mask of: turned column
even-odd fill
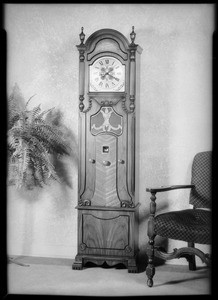
[[[83,32],[83,27],[81,28],[80,39],[81,43],[77,46],[79,53],[79,108],[81,112],[83,111],[84,107],[84,102],[83,104],[84,98],[84,90],[85,84],[84,86],[85,78],[85,61],[84,63],[85,57],[85,53],[86,47],[84,43],[85,35]]]
[[[151,199],[150,206],[150,212],[149,219],[148,223],[147,234],[149,238],[149,244],[147,248],[146,252],[148,256],[148,264],[146,268],[146,274],[148,278],[147,283],[148,286],[151,287],[153,286],[153,277],[155,273],[154,260],[154,240],[155,236],[154,229],[154,218],[156,210],[156,202],[155,204],[156,197],[156,193],[151,193],[150,201]]]

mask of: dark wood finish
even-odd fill
[[[195,256],[195,255],[201,258],[202,262],[206,264],[208,266],[210,266],[211,261],[210,260],[210,255],[208,254],[206,254],[202,251],[196,248],[192,247],[183,247],[178,249],[176,248],[172,251],[174,252],[166,252],[164,248],[160,247],[156,247],[154,248],[155,256],[161,258],[165,260],[170,260],[172,259],[184,257],[185,258],[189,261],[191,259],[189,258]],[[189,269],[191,270],[195,270],[196,268],[196,266],[195,265],[195,269]]]
[[[73,268],[80,269],[82,269],[88,261],[96,263],[98,265],[102,265],[105,261],[109,266],[122,263],[127,267],[129,272],[137,272],[136,257],[138,250],[137,239],[138,241],[138,225],[137,227],[138,210],[139,204],[135,209],[106,208],[96,207],[78,208],[78,253]]]
[[[195,248],[194,242],[188,242],[188,247],[184,247],[177,249],[176,247],[172,252],[168,252],[162,247],[155,246],[155,239],[156,235],[154,229],[154,219],[156,212],[156,192],[164,192],[179,189],[194,188],[193,184],[189,185],[177,185],[153,188],[146,188],[146,191],[151,193],[150,200],[151,200],[150,205],[150,213],[148,223],[147,234],[149,239],[148,246],[146,251],[148,258],[148,263],[146,269],[147,281],[147,285],[152,288],[153,284],[153,278],[155,274],[154,257],[158,257],[162,259],[167,260],[184,257],[188,260],[190,270],[196,270],[196,263],[195,256],[198,256],[207,266],[211,266],[211,257],[207,252],[206,254],[200,250]]]
[[[188,184],[190,185],[178,185],[166,186],[154,187],[150,188],[146,188],[146,191],[149,192],[153,193],[162,192],[174,190],[179,189],[193,188],[195,186],[192,184]]]
[[[189,265],[189,270],[191,270],[195,271],[196,269],[196,262],[195,255],[190,255],[188,259]],[[194,248],[195,246],[196,245],[192,242],[188,242],[188,247]]]
[[[139,201],[135,194],[135,121],[136,81],[137,67],[142,49],[134,43],[135,35],[133,27],[131,35],[131,43],[118,31],[110,29],[99,30],[94,33],[84,42],[85,36],[82,29],[80,36],[81,43],[77,46],[79,53],[79,66],[80,70],[79,83],[79,118],[80,122],[79,129],[79,150],[80,156],[79,173],[78,204],[76,208],[78,212],[78,250],[72,269],[81,270],[88,261],[101,266],[105,261],[110,267],[122,262],[130,272],[137,272],[138,238],[138,215]],[[89,88],[89,67],[101,56],[113,57],[119,60],[125,67],[125,91],[91,92]]]
[[[148,278],[147,283],[148,286],[151,287],[153,286],[153,276],[155,275],[154,258],[154,241],[155,237],[154,228],[154,219],[156,211],[156,198],[155,194],[157,193],[152,192],[151,195],[150,200],[151,198],[150,207],[150,213],[148,223],[147,234],[149,238],[149,241],[147,251],[146,250],[148,257],[148,264],[146,268],[146,274]]]

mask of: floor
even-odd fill
[[[211,295],[210,270],[205,267],[200,267],[195,271],[189,271],[186,265],[161,265],[156,268],[156,273],[154,277],[154,286],[150,289],[146,283],[146,278],[145,271],[136,274],[130,273],[124,268],[100,267],[91,266],[82,270],[72,270],[72,260],[68,259],[29,257],[19,257],[13,258],[14,262],[8,264],[7,274],[8,276],[8,294],[65,295],[94,296],[133,296],[156,295]]]

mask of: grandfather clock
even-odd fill
[[[78,250],[72,269],[82,269],[87,262],[92,262],[98,265],[105,263],[111,266],[121,263],[127,267],[129,272],[137,272],[138,236],[138,219],[139,203],[135,185],[137,174],[136,142],[135,135],[136,128],[135,111],[135,103],[139,100],[137,94],[138,88],[139,58],[142,51],[141,47],[135,44],[135,37],[134,26],[130,35],[130,42],[118,31],[111,29],[102,29],[94,32],[84,44],[85,36],[82,29],[80,36],[80,43],[77,47],[79,52],[79,150],[80,154],[79,173],[78,204],[76,208],[78,212]]]

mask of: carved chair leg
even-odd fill
[[[196,260],[195,255],[190,255],[188,260],[189,266],[189,270],[195,271],[196,269]],[[194,246],[195,246],[193,242],[188,242],[188,247],[190,247],[194,248]]]
[[[154,227],[154,218],[156,210],[156,202],[155,204],[156,197],[156,193],[151,193],[150,201],[151,199],[150,206],[150,214],[148,222],[148,227],[147,234],[149,238],[149,245],[147,249],[148,260],[148,264],[146,268],[146,274],[148,278],[147,283],[148,286],[151,287],[153,286],[153,277],[155,273],[154,260],[154,240],[155,236]]]
[[[153,276],[155,275],[154,258],[154,239],[150,239],[149,241],[149,245],[147,249],[148,260],[148,264],[146,268],[146,274],[148,278],[147,281],[147,285],[150,287],[154,286],[153,285]]]

